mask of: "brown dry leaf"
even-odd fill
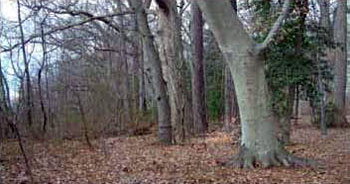
[[[61,143],[39,142],[33,144],[33,152],[31,156],[31,160],[34,177],[38,183],[49,183],[53,184],[64,183],[89,183],[93,184],[122,183],[245,183],[253,184],[276,183],[350,183],[350,129],[331,129],[327,140],[322,139],[319,131],[308,124],[299,122],[299,126],[293,127],[292,136],[293,144],[287,149],[299,156],[323,160],[326,164],[325,168],[319,171],[315,171],[310,168],[278,168],[249,170],[241,169],[233,169],[220,166],[218,161],[230,158],[237,152],[236,145],[233,145],[231,135],[218,131],[211,132],[204,138],[193,138],[184,145],[166,146],[156,144],[156,134],[136,137],[117,137],[104,140],[108,154],[103,151],[103,147],[99,145],[100,140],[93,142],[96,148],[94,151],[86,147],[85,143],[77,141],[65,141]],[[28,178],[25,174],[25,168],[20,154],[15,148],[17,143],[13,141],[5,144],[4,158],[2,179],[5,184],[27,182]]]

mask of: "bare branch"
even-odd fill
[[[113,24],[111,20],[107,19],[108,17],[102,16],[98,16],[94,15],[91,13],[86,11],[76,10],[71,10],[67,9],[63,10],[54,10],[54,9],[43,6],[39,6],[41,7],[35,7],[39,9],[42,8],[49,11],[50,12],[57,14],[68,14],[72,16],[84,16],[89,18],[96,17],[98,18],[96,20],[100,21],[110,26],[116,31],[117,31],[119,34],[120,30],[115,24]],[[127,11],[125,12],[118,13],[119,16],[124,15],[130,14],[134,12],[128,11]],[[110,17],[112,16],[108,16]]]
[[[121,15],[130,14],[135,13],[132,11],[128,11],[126,12],[116,13],[100,16],[94,16],[90,17],[85,20],[76,23],[65,25],[67,26],[58,27],[46,32],[43,34],[44,36],[48,35],[61,31],[75,27],[80,26],[93,21],[98,20],[102,20],[108,17],[120,16]],[[35,34],[30,36],[29,38],[25,40],[23,44],[26,44],[37,38],[41,37],[42,35],[40,32],[39,34]],[[21,46],[22,43],[18,43],[8,48],[3,48],[2,52],[8,52],[13,49],[18,48],[16,47]],[[119,28],[115,27],[111,27],[113,28],[118,32],[119,32]]]
[[[286,17],[288,16],[291,2],[291,0],[285,0],[284,4],[283,5],[281,14],[276,21],[273,26],[268,35],[262,43],[257,44],[253,52],[254,54],[258,54],[260,53],[267,48],[267,47],[271,42],[282,26],[282,24]]]

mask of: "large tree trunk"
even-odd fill
[[[185,71],[185,64],[183,56],[182,40],[181,35],[181,20],[178,13],[177,8],[177,2],[173,0],[156,0],[157,3],[160,9],[159,21],[161,29],[160,33],[161,35],[162,43],[164,54],[164,62],[166,69],[166,76],[168,87],[168,91],[170,99],[171,111],[171,117],[174,136],[173,138],[174,142],[183,141],[184,139],[184,129],[186,124],[192,123],[190,119],[191,119],[192,110],[190,107],[191,105],[188,99],[188,94],[186,90]]]
[[[287,153],[278,140],[276,134],[277,117],[276,119],[269,104],[269,97],[264,70],[264,59],[255,53],[255,49],[256,45],[245,31],[242,24],[239,20],[237,15],[233,12],[229,0],[214,1],[210,0],[197,0],[207,22],[215,37],[229,67],[233,77],[238,100],[242,125],[242,135],[240,153],[234,161],[235,166],[253,168],[255,162],[261,162],[264,167],[275,165],[289,165],[295,161],[294,157]]]
[[[346,85],[346,61],[347,57],[346,52],[346,24],[347,26],[346,17],[346,0],[341,0],[337,1],[337,10],[334,17],[333,29],[331,23],[329,10],[330,6],[330,0],[318,0],[319,6],[320,4],[321,20],[320,18],[321,25],[330,35],[336,45],[336,49],[327,49],[327,57],[331,66],[333,66],[334,74],[334,83],[333,90],[331,96],[333,100],[335,107],[336,112],[335,114],[334,125],[341,125],[344,120]]]
[[[346,61],[347,57],[346,52],[346,35],[347,33],[346,28],[347,24],[346,13],[347,8],[346,4],[346,0],[337,0],[338,7],[336,12],[333,31],[334,35],[334,41],[337,46],[334,52],[334,64],[333,62],[334,70],[334,104],[337,112],[335,120],[336,125],[343,123],[343,119],[345,108],[345,101],[346,79]]]
[[[194,124],[195,128],[195,132],[202,134],[208,132],[208,123],[206,118],[205,93],[204,67],[203,52],[203,23],[202,14],[196,2],[192,3],[193,28],[192,33],[193,31],[193,57],[194,55],[193,64],[192,90],[193,115]]]
[[[152,77],[152,82],[155,94],[154,96],[157,103],[158,121],[158,138],[161,143],[168,144],[172,144],[172,132],[170,112],[169,97],[168,99],[166,88],[166,84],[163,78],[163,75],[160,58],[155,48],[152,35],[147,21],[147,15],[141,1],[139,0],[129,0],[130,4],[136,11],[139,31],[142,37],[144,53],[148,59],[144,61],[150,64],[146,66],[153,66],[145,69],[150,72]]]

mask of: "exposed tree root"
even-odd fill
[[[316,170],[320,169],[322,164],[319,162],[310,159],[297,157],[289,153],[283,148],[277,150],[273,152],[268,152],[262,155],[258,155],[250,151],[246,147],[241,147],[239,154],[237,155],[231,160],[223,164],[228,167],[252,169],[260,166],[263,168],[267,168],[277,166],[277,167],[281,166],[290,167],[310,167]]]

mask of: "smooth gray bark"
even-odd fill
[[[228,66],[225,66],[225,108],[224,127],[225,131],[230,132],[233,130],[233,123],[238,123],[239,119],[239,111],[238,107],[236,94],[234,86],[234,84],[230,70]],[[237,1],[235,0],[230,0],[233,9],[237,14]]]
[[[141,1],[139,0],[129,0],[132,7],[136,10],[138,29],[142,37],[143,45],[143,49],[144,53],[148,59],[146,61],[151,64],[147,66],[153,66],[145,69],[151,72],[152,78],[152,83],[154,90],[155,94],[154,96],[157,103],[158,121],[158,138],[161,143],[168,144],[172,144],[172,132],[170,112],[169,97],[168,99],[166,88],[166,84],[163,78],[163,73],[159,56],[155,48],[153,37],[150,30],[147,20],[147,15]]]
[[[189,100],[189,94],[186,89],[185,72],[185,63],[183,55],[183,50],[181,34],[181,19],[177,9],[177,2],[173,0],[156,0],[157,5],[160,9],[159,18],[160,32],[162,48],[164,52],[164,64],[166,69],[165,76],[168,86],[168,91],[170,99],[171,113],[172,126],[174,135],[173,138],[174,142],[183,142],[185,138],[185,126],[193,122],[191,121],[192,109],[191,104]]]
[[[275,165],[288,165],[293,161],[288,154],[283,148],[277,138],[276,131],[277,118],[275,117],[269,104],[269,97],[265,75],[263,58],[255,54],[257,49],[260,51],[261,47],[256,48],[257,44],[250,37],[244,29],[242,24],[239,20],[238,16],[233,12],[229,1],[225,0],[218,1],[206,0],[196,0],[199,5],[207,22],[215,37],[229,67],[233,77],[238,100],[242,125],[242,134],[240,154],[235,162],[240,167],[253,168],[256,161],[261,162],[264,167]]]

